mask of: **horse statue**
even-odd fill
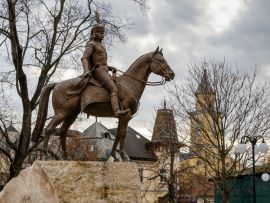
[[[57,83],[53,83],[46,85],[43,89],[40,97],[39,110],[36,125],[33,131],[33,135],[37,135],[31,139],[36,142],[41,138],[41,132],[44,127],[47,115],[48,104],[50,93],[53,89],[52,98],[52,103],[55,114],[45,130],[45,132],[43,148],[46,149],[50,136],[58,125],[62,123],[60,130],[60,138],[63,151],[63,157],[67,158],[66,145],[66,140],[68,129],[76,119],[79,113],[83,112],[89,115],[100,117],[114,117],[110,102],[110,94],[105,88],[95,82],[88,81],[84,89],[78,94],[74,94],[71,96],[67,96],[67,92],[72,92],[80,83],[83,79],[79,77]],[[129,109],[129,113],[119,118],[117,134],[112,148],[111,155],[115,161],[119,161],[116,155],[116,148],[120,142],[119,153],[122,160],[127,160],[124,151],[124,144],[128,123],[131,118],[137,111],[139,102],[146,85],[151,85],[151,83],[147,81],[149,76],[152,72],[165,78],[165,82],[173,79],[175,75],[163,56],[162,50],[158,47],[155,51],[145,54],[140,57],[132,64],[128,70],[114,79],[119,90],[119,96],[120,106],[124,109]],[[157,83],[152,84],[157,86]],[[161,82],[158,84],[165,84]]]

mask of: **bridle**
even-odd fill
[[[118,69],[116,69],[116,70],[124,75],[125,75],[137,81],[149,86],[155,86],[164,85],[166,82],[165,78],[162,75],[162,80],[160,81],[154,82],[150,82],[143,80],[137,79],[137,78],[130,75]],[[165,70],[165,69],[164,65],[159,62],[156,61],[155,58],[156,57],[152,57],[151,61],[149,65],[149,69],[152,63],[156,63],[159,66],[161,66],[161,69],[164,70]]]

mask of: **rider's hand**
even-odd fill
[[[116,71],[118,70],[114,67],[110,66],[111,71],[114,73],[118,72]]]
[[[90,72],[88,71],[86,72],[84,72],[83,76],[84,78],[90,76]]]

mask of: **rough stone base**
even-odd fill
[[[37,161],[30,167],[22,171],[19,176],[11,180],[6,186],[0,194],[0,203],[18,203],[22,202],[33,203],[116,203],[140,203],[140,185],[137,167],[135,163],[127,162],[91,162],[57,161]]]

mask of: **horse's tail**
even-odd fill
[[[57,83],[52,83],[47,85],[43,88],[40,96],[39,107],[38,115],[36,120],[36,124],[33,130],[32,135],[32,141],[37,142],[39,138],[40,137],[44,127],[47,116],[48,106],[48,104],[50,93]]]

